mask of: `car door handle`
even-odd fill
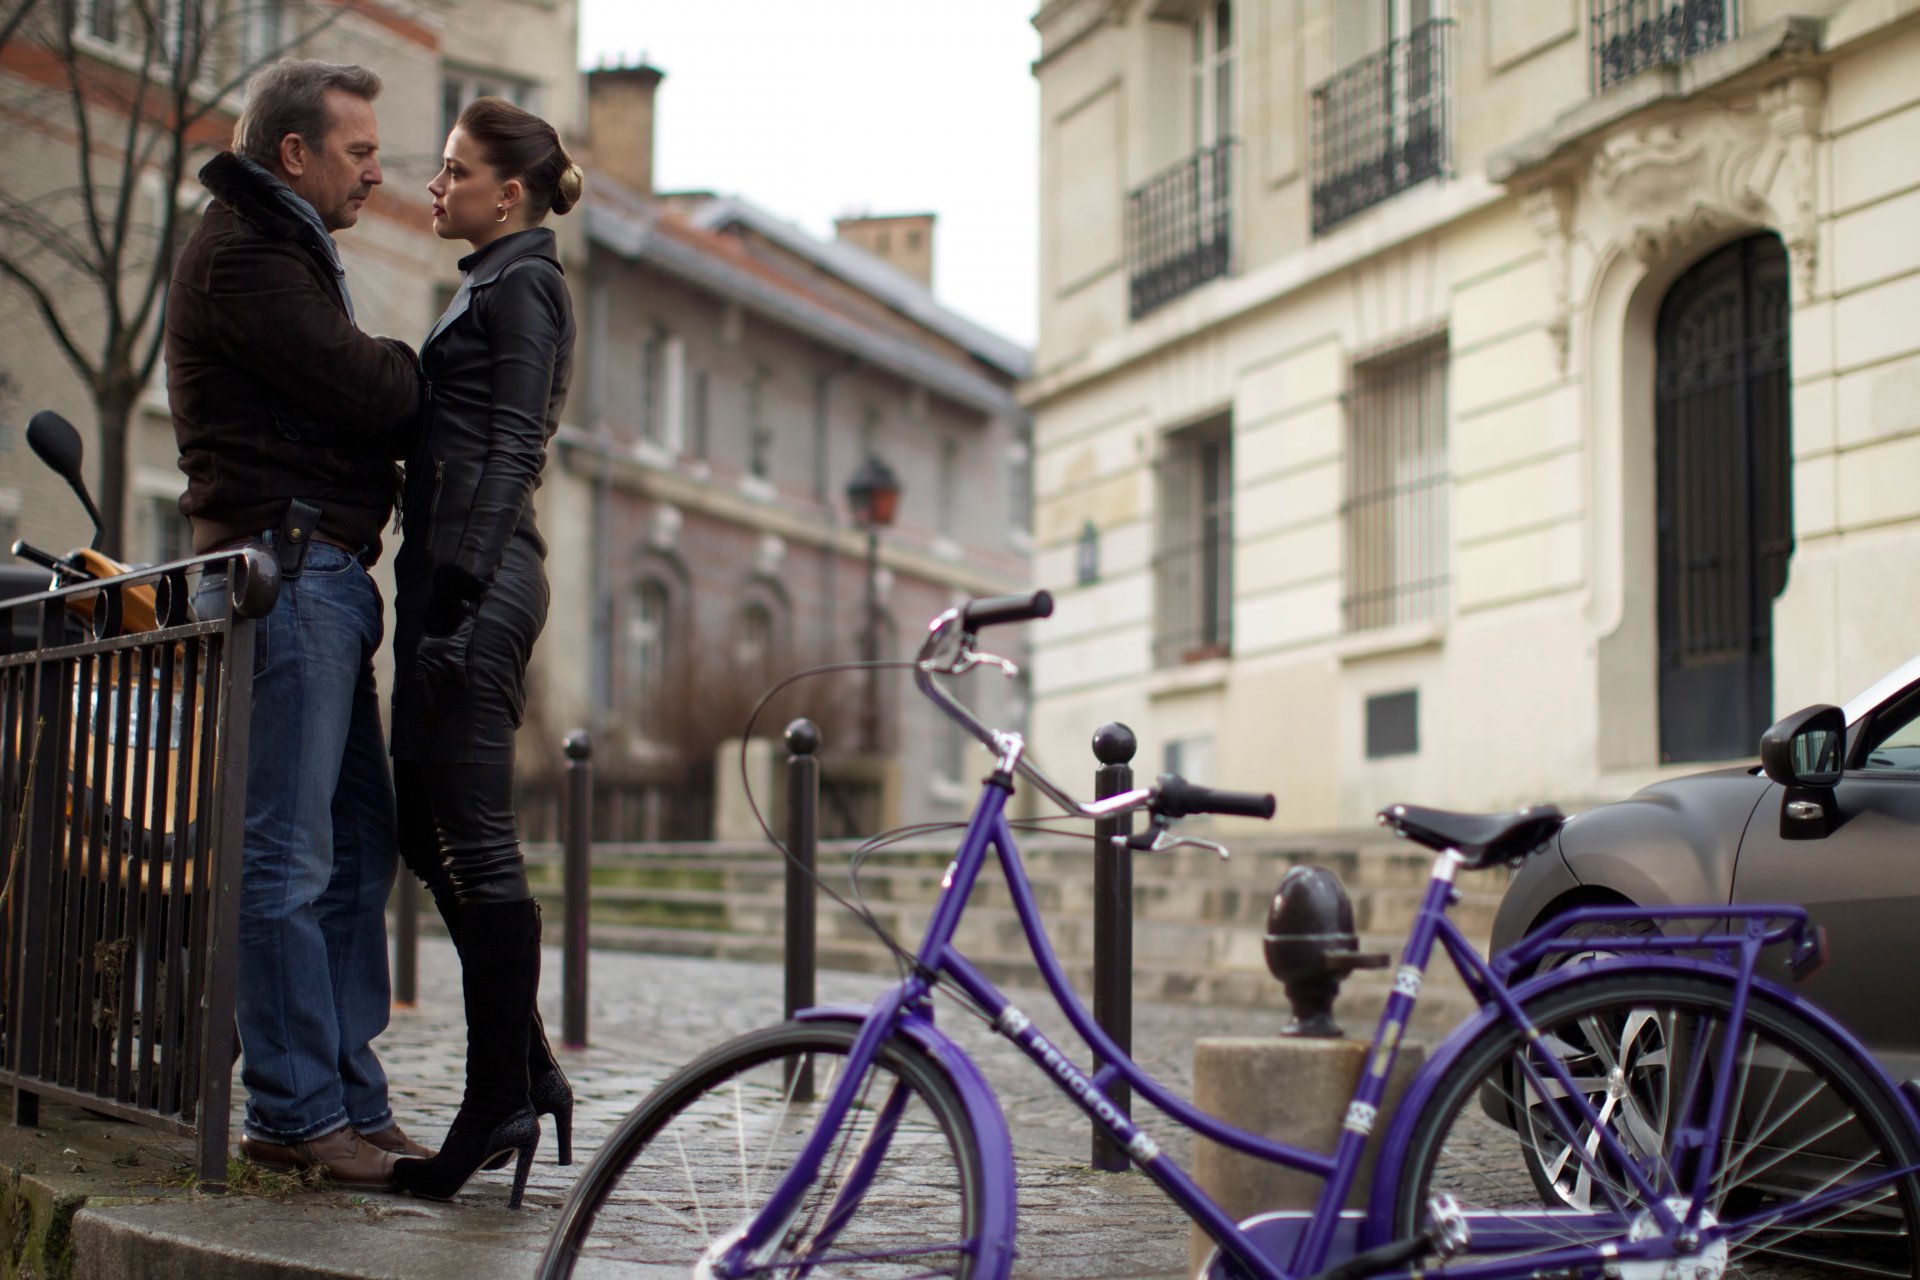
[[[1795,821],[1814,821],[1823,818],[1825,813],[1823,806],[1817,802],[1805,800],[1788,801],[1785,807],[1785,817]]]

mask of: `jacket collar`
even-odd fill
[[[199,179],[211,194],[243,221],[264,235],[280,240],[303,241],[309,238],[309,228],[283,207],[263,179],[231,152],[220,152],[199,171]]]
[[[476,288],[491,283],[513,263],[528,257],[544,257],[560,269],[556,237],[549,228],[535,227],[502,237],[464,257],[458,262],[458,267],[467,277],[468,288]]]

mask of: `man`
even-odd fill
[[[337,1185],[370,1190],[389,1185],[396,1156],[430,1154],[394,1124],[384,1071],[369,1043],[386,1027],[390,1005],[383,910],[397,865],[394,806],[371,663],[385,627],[379,592],[365,569],[376,559],[397,486],[395,462],[425,394],[418,359],[403,343],[360,332],[332,234],[351,227],[382,176],[374,102],[382,83],[369,69],[285,59],[253,75],[232,146],[200,171],[213,200],[173,273],[165,333],[170,401],[196,551],[260,542],[281,562],[278,603],[257,628],[239,939],[237,1012],[248,1098],[241,1151],[253,1161],[280,1169],[323,1167]],[[207,574],[198,603],[204,616],[224,609],[225,574]]]

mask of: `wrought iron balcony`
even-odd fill
[[[1208,281],[1227,274],[1231,266],[1232,158],[1237,139],[1224,139],[1154,176],[1130,193],[1127,232],[1131,318],[1139,318]]]
[[[1730,0],[1618,0],[1610,4],[1596,4],[1590,19],[1590,48],[1594,92],[1598,92],[1651,67],[1681,63],[1731,38],[1733,25]]]
[[[1444,173],[1450,163],[1450,99],[1447,70],[1452,20],[1436,19],[1423,24],[1319,85],[1312,93],[1312,229],[1317,235],[1399,192]]]

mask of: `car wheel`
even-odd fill
[[[1609,1065],[1617,1065],[1626,1075],[1625,1087],[1638,1097],[1646,1114],[1664,1117],[1667,1083],[1664,1067],[1669,1058],[1659,1025],[1649,1022],[1625,1022],[1616,1026],[1589,1026],[1584,1029],[1588,1041],[1580,1051],[1605,1057]],[[1519,1116],[1509,1116],[1509,1126],[1518,1130],[1527,1171],[1545,1202],[1587,1212],[1593,1208],[1586,1202],[1587,1188],[1566,1176],[1567,1169],[1578,1170],[1578,1163],[1554,1159],[1566,1142],[1543,1122],[1541,1109],[1529,1107]],[[1655,930],[1652,921],[1584,921],[1569,927],[1561,936],[1599,939],[1651,935]],[[1574,964],[1603,964],[1618,953],[1583,950],[1553,953],[1542,960],[1535,972],[1544,973]],[[1516,1077],[1507,1079],[1507,1098],[1522,1097],[1522,1084]]]

